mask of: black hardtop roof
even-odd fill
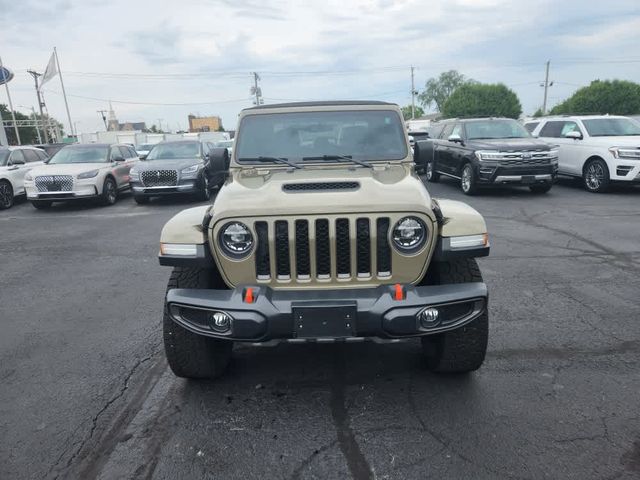
[[[339,101],[322,101],[300,102],[295,102],[275,104],[270,104],[250,107],[243,110],[257,110],[279,108],[306,107],[333,106],[351,106],[374,105],[378,105],[391,106],[396,104],[380,101],[358,100],[341,100]]]

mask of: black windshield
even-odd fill
[[[372,161],[393,160],[403,160],[407,155],[407,145],[402,122],[397,112],[386,110],[362,110],[358,111],[338,111],[248,115],[242,119],[235,147],[240,164],[243,158],[273,157],[284,158],[294,162],[300,162],[309,157],[318,158],[318,162],[336,162],[336,156],[349,156],[355,159]]]

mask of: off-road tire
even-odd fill
[[[10,182],[6,180],[0,180],[0,210],[9,208],[13,205],[14,201],[14,193],[13,188]]]
[[[104,206],[109,206],[115,204],[117,201],[118,196],[117,187],[116,183],[113,178],[107,177],[104,182],[102,192],[100,196],[100,204]]]
[[[195,379],[210,379],[218,377],[224,373],[231,359],[233,345],[232,341],[214,339],[193,333],[174,322],[168,312],[165,299],[163,319],[163,333],[165,353],[170,367],[174,374],[179,377]],[[169,279],[167,290],[178,288],[190,288],[203,289],[212,287],[212,279],[215,272],[207,269],[175,267]]]
[[[542,194],[546,193],[550,191],[552,187],[550,184],[546,184],[548,185],[533,185],[529,187],[530,191],[533,193],[538,194]]]
[[[463,193],[467,195],[475,195],[478,191],[476,176],[473,167],[470,163],[465,163],[462,167],[460,174],[460,186]],[[467,170],[469,177],[468,183],[467,185],[466,180]]]
[[[51,208],[51,207],[53,203],[52,201],[42,200],[34,200],[30,203],[32,203],[33,207],[39,210],[45,210]]]
[[[148,204],[150,200],[150,197],[146,196],[142,196],[138,195],[139,196],[134,195],[134,200],[137,204],[142,205]]]
[[[488,341],[488,313],[486,310],[482,315],[464,326],[452,331],[421,337],[423,353],[428,369],[438,373],[467,373],[478,369],[482,364],[485,358]],[[462,258],[445,262],[438,262],[432,265],[432,276],[437,284],[454,284],[459,283],[482,282],[482,276],[476,261],[472,258]]]
[[[610,184],[610,175],[608,167],[605,161],[600,158],[593,158],[584,165],[582,181],[584,188],[588,191],[594,193],[602,193],[608,191]]]

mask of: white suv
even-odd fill
[[[605,192],[612,182],[629,182],[640,183],[640,123],[627,117],[603,115],[590,115],[588,116],[569,116],[549,117],[525,122],[525,127],[538,137],[550,143],[559,144],[559,175],[581,177],[586,190],[593,192]]]
[[[13,205],[15,196],[25,194],[24,181],[25,176],[32,168],[42,165],[44,161],[48,159],[47,153],[35,147],[21,147],[0,147],[0,209],[5,209],[9,208]]]

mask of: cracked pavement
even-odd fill
[[[193,204],[183,200],[161,201],[138,207],[128,195],[110,209],[84,205],[62,205],[41,213],[23,201],[0,215],[2,272],[0,306],[3,329],[0,344],[0,478],[157,478],[406,479],[410,478],[601,479],[636,479],[640,474],[640,188],[621,188],[604,195],[590,194],[564,181],[545,195],[534,195],[523,189],[490,190],[477,197],[464,197],[450,180],[428,186],[434,196],[467,201],[486,217],[492,241],[492,255],[478,262],[490,290],[490,343],[484,368],[468,377],[438,376],[426,372],[419,358],[419,343],[238,347],[229,373],[216,382],[190,382],[174,378],[166,366],[160,340],[162,302],[169,270],[156,264],[157,244],[161,226],[175,213]]]

